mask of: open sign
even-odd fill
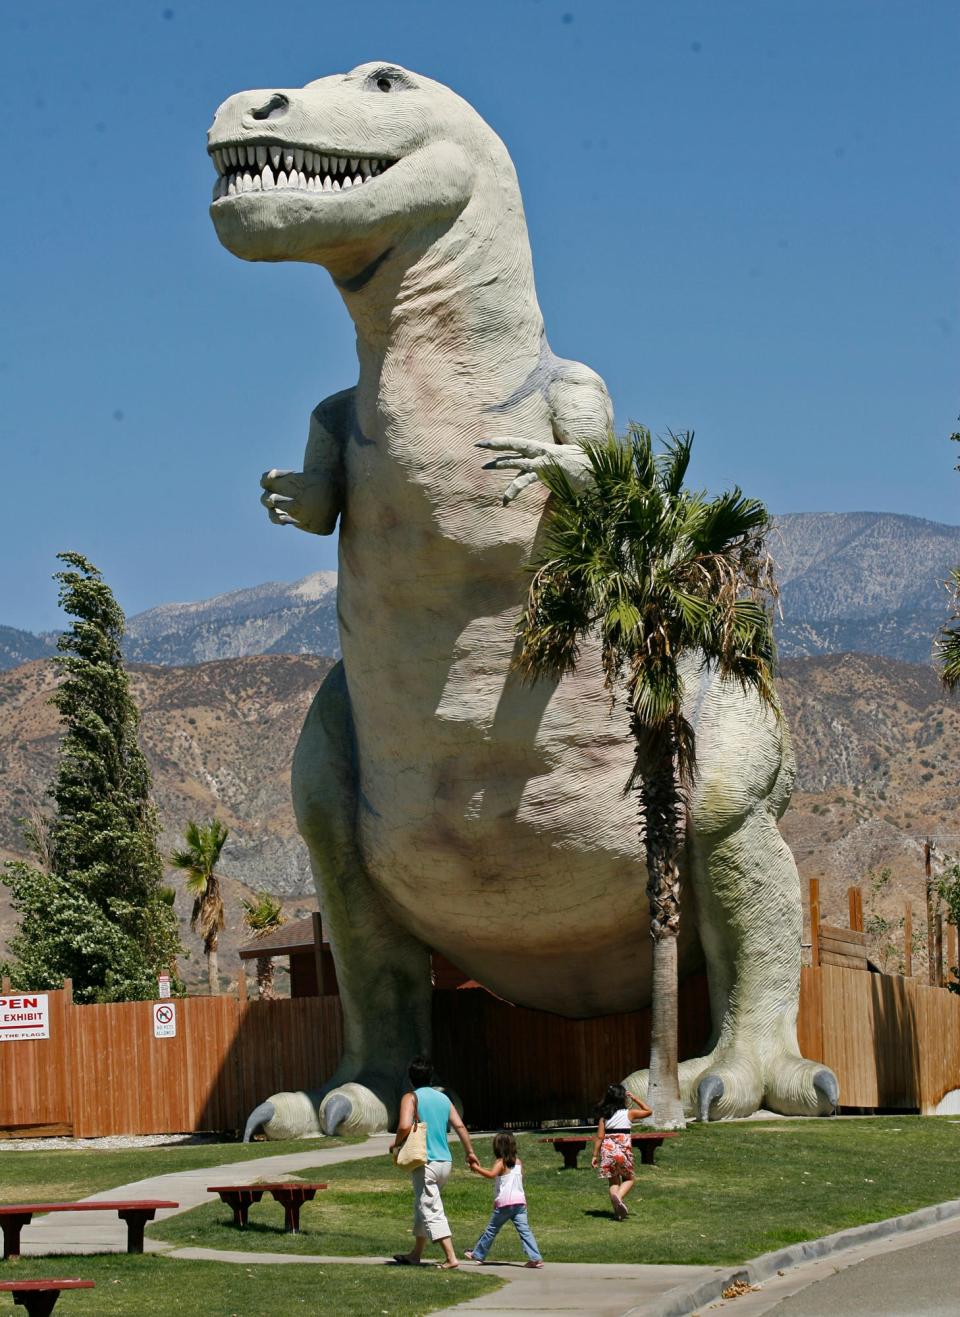
[[[24,994],[0,997],[0,1041],[18,1041],[30,1039],[43,1039],[49,1037],[49,1015],[48,996],[44,994]]]

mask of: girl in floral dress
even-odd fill
[[[653,1112],[642,1100],[626,1092],[622,1084],[611,1084],[597,1109],[600,1117],[591,1166],[599,1169],[599,1175],[608,1182],[610,1199],[615,1219],[624,1220],[629,1214],[624,1199],[634,1186],[635,1179],[631,1131],[632,1122],[650,1116]]]

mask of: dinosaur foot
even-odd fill
[[[781,1114],[816,1116],[833,1114],[839,1102],[839,1086],[833,1072],[822,1064],[783,1052],[761,1061],[752,1051],[734,1049],[718,1050],[714,1054],[685,1061],[679,1067],[680,1088],[685,1113],[702,1121],[749,1116],[762,1107]],[[641,1097],[647,1096],[648,1072],[644,1070],[630,1075],[624,1082],[629,1091]]]
[[[387,1106],[374,1090],[361,1082],[349,1081],[330,1085],[320,1090],[278,1093],[257,1106],[248,1119],[243,1140],[248,1142],[258,1128],[270,1140],[296,1139],[322,1135],[350,1135],[379,1133],[388,1128],[389,1116]]]

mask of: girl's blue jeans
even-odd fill
[[[500,1230],[508,1221],[512,1221],[518,1233],[523,1250],[530,1261],[542,1261],[541,1255],[529,1224],[526,1205],[521,1204],[494,1209],[487,1227],[471,1251],[476,1261],[483,1261]]]

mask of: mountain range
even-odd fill
[[[943,584],[951,568],[960,562],[960,528],[896,514],[864,513],[801,513],[777,517],[770,543],[780,585],[782,617],[776,630],[782,659],[843,652],[867,653],[917,663],[929,663],[933,638],[947,616],[947,597]],[[315,654],[338,657],[335,572],[316,572],[292,584],[272,582],[194,602],[163,604],[129,618],[125,650],[129,661],[167,665],[182,665],[262,654]],[[37,635],[9,627],[0,627],[0,669],[54,653],[56,634]]]
[[[932,667],[873,656],[846,654],[784,660],[778,686],[792,732],[799,774],[793,800],[781,826],[804,878],[819,878],[825,920],[846,923],[846,886],[863,883],[868,914],[883,912],[892,923],[902,914],[904,898],[913,899],[917,929],[924,909],[923,838],[934,838],[936,860],[960,849],[956,820],[960,807],[955,748],[960,742],[960,706],[945,693]],[[228,925],[222,940],[221,964],[225,973],[236,974],[235,948],[246,939],[240,900],[261,887],[277,894],[292,917],[316,906],[306,850],[296,831],[290,797],[290,763],[304,715],[332,660],[315,656],[262,655],[177,666],[131,665],[132,692],[142,713],[141,741],[150,764],[166,853],[178,842],[187,819],[220,818],[231,828],[221,866],[226,882]],[[50,805],[44,790],[55,772],[59,724],[49,698],[57,679],[53,664],[42,659],[0,673],[0,860],[24,856],[21,820]],[[189,927],[190,900],[177,873],[170,871],[184,942],[194,953],[182,965],[192,983],[202,982],[202,955]],[[14,922],[4,886],[0,885],[0,959]],[[879,893],[868,879],[887,868],[891,877]]]

